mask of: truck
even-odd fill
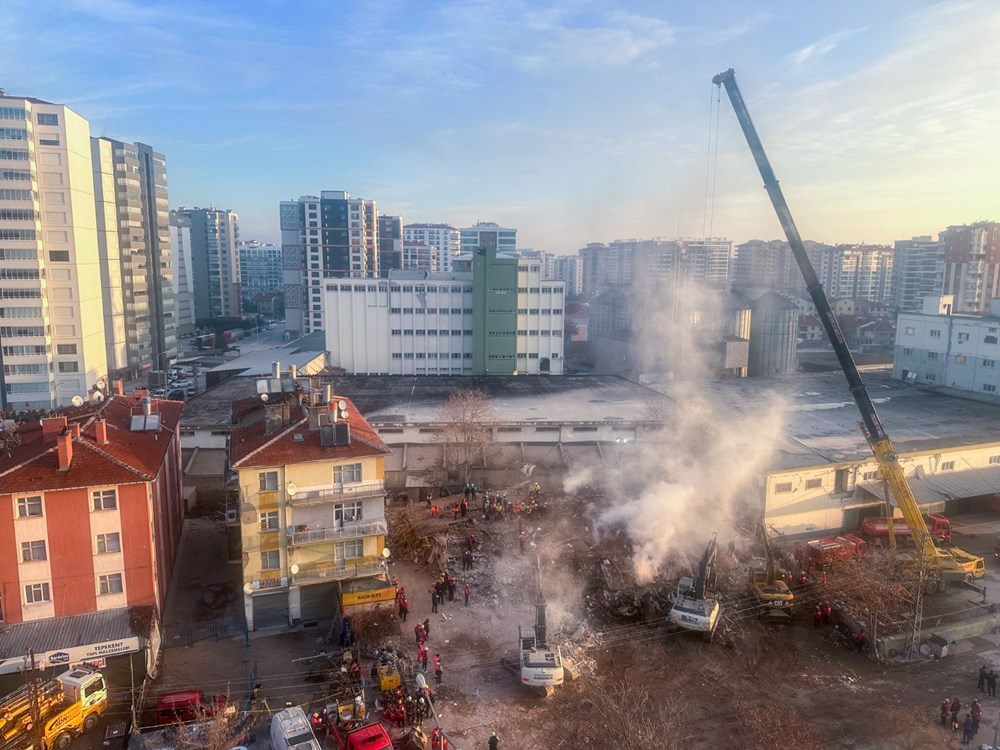
[[[766,154],[736,80],[735,71],[731,68],[712,77],[713,83],[725,89],[779,222],[784,232],[820,321],[824,328],[861,417],[861,430],[875,458],[880,474],[914,541],[913,571],[923,593],[942,592],[949,583],[970,582],[986,574],[983,558],[955,547],[940,548],[928,528],[899,460],[898,454],[877,412],[866,385],[853,358],[839,323],[805,248],[777,178]]]
[[[862,535],[876,543],[887,543],[889,536],[889,526],[888,519],[881,517],[868,517],[863,520],[861,530]],[[931,536],[938,540],[950,543],[952,539],[951,523],[945,516],[931,513],[923,516],[924,521]],[[912,531],[903,519],[894,519],[892,532],[897,537],[904,537],[912,541]]]
[[[550,689],[563,684],[565,677],[565,672],[559,647],[551,648],[547,642],[546,604],[541,585],[540,559],[536,557],[536,587],[537,595],[535,609],[536,617],[534,626],[518,626],[520,658],[520,681],[525,685]]]
[[[377,722],[359,725],[353,722],[339,722],[330,730],[340,750],[392,750],[393,746],[391,738],[383,725]]]
[[[853,534],[848,534],[826,537],[806,542],[802,550],[803,562],[812,562],[815,567],[823,569],[840,560],[851,559],[865,556],[868,544],[865,539]]]
[[[0,739],[9,750],[33,750],[39,747],[39,735],[34,722],[34,704],[41,724],[40,743],[42,750],[64,750],[69,747],[75,737],[93,728],[108,706],[108,692],[105,679],[100,672],[84,667],[78,667],[66,671],[46,682],[36,684],[33,692],[28,684],[0,699]]]
[[[228,706],[228,701],[225,695],[206,696],[202,690],[188,689],[161,694],[157,699],[156,708],[156,725],[163,726],[178,723],[186,723],[204,720],[221,713],[235,713],[235,706]]]
[[[682,628],[701,633],[703,640],[711,642],[717,629],[721,607],[720,603],[714,594],[715,586],[715,564],[717,553],[717,533],[715,533],[704,552],[699,565],[698,577],[682,576],[679,581],[668,616],[668,621]]]

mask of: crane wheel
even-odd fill
[[[72,742],[72,735],[68,733],[63,733],[58,736],[52,746],[58,750],[67,750],[70,746]]]
[[[947,588],[947,583],[944,579],[937,581],[937,593],[943,593]]]
[[[938,587],[938,582],[933,580],[926,582],[924,592],[927,595],[932,595],[937,591]]]
[[[967,573],[964,577],[964,582],[967,584],[972,584],[974,579],[973,578],[972,574]]]

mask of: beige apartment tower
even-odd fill
[[[89,125],[85,119],[65,106],[30,98],[0,96],[0,363],[0,409],[11,412],[33,409],[47,409],[71,404],[75,396],[86,397],[97,381],[107,376],[102,279],[98,242]]]

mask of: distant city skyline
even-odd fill
[[[631,238],[716,236],[738,243],[782,236],[727,100],[710,116],[713,74],[732,66],[803,236],[822,243],[888,243],[982,220],[998,220],[1000,141],[992,135],[1000,110],[994,72],[1000,65],[1000,6],[986,0],[819,4],[777,2],[758,7],[732,2],[666,5],[636,0],[618,4],[430,2],[413,6],[392,0],[344,7],[331,15],[323,3],[220,2],[112,0],[11,0],[5,4],[0,86],[10,94],[66,104],[91,122],[91,135],[154,143],[170,163],[170,207],[220,205],[237,212],[245,236],[279,243],[279,203],[300,196],[302,186],[347,191],[410,223],[439,222],[461,227],[487,220],[518,229],[518,245],[571,254],[589,243]],[[719,144],[709,159],[709,128],[718,122]]]

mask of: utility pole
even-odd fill
[[[43,734],[38,695],[38,690],[35,667],[35,657],[34,650],[29,650],[30,674],[27,685],[29,702],[30,702],[31,724],[30,734],[33,735],[33,745],[37,747],[42,747],[43,739]]]
[[[908,635],[906,646],[903,651],[907,659],[911,658],[918,647],[921,629],[923,600],[925,584],[927,579],[926,560],[922,545],[918,544],[919,556],[915,590],[913,598],[913,609],[912,614],[913,620],[912,627]]]

